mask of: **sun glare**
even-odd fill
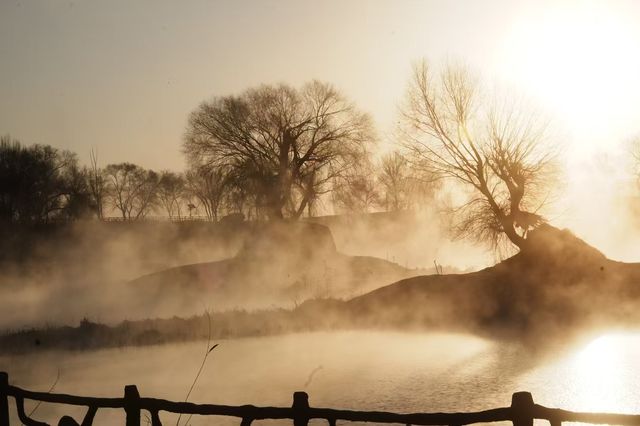
[[[631,408],[625,396],[629,388],[626,375],[628,371],[628,360],[626,356],[625,345],[629,344],[629,337],[622,334],[608,334],[599,337],[587,344],[584,349],[577,353],[569,364],[573,371],[570,375],[576,382],[573,387],[579,394],[573,396],[577,405],[588,411],[629,411]]]
[[[625,132],[630,122],[637,118],[634,93],[640,93],[640,57],[636,54],[640,47],[640,32],[620,3],[606,2],[572,2],[556,4],[530,13],[514,26],[503,53],[504,72],[535,97],[547,108],[560,117],[567,129],[578,141],[573,150],[587,154],[612,142],[612,134]]]

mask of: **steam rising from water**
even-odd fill
[[[537,355],[519,345],[498,343],[463,335],[362,332],[318,333],[222,341],[208,362],[191,398],[195,402],[289,406],[293,391],[302,390],[309,392],[311,406],[366,410],[390,410],[408,412],[479,410],[509,405],[511,393],[522,390],[530,390],[538,404],[575,410],[634,412],[640,411],[637,395],[640,390],[640,368],[635,361],[640,354],[640,333],[606,335]],[[21,357],[0,357],[0,369],[8,369],[12,383],[30,389],[47,390],[60,367],[61,375],[56,391],[101,396],[121,396],[125,384],[136,383],[142,395],[182,400],[201,359],[204,342],[186,344],[68,353],[49,352]],[[36,418],[45,419],[62,414],[59,406],[45,405],[38,410]],[[115,411],[98,412],[97,423],[121,420]],[[305,388],[309,374],[321,366],[323,367]],[[193,424],[205,424],[205,418],[193,417]],[[166,413],[162,420],[171,423],[175,419]],[[230,420],[227,424],[237,424],[238,420]]]
[[[15,240],[6,242],[17,252],[21,246],[27,246],[28,254],[25,259],[14,259],[10,250],[1,265],[0,288],[0,328],[76,323],[84,317],[102,321],[117,321],[136,316],[126,303],[125,282],[140,275],[161,269],[186,263],[219,259],[231,256],[239,249],[239,240],[216,237],[204,227],[197,223],[188,228],[180,228],[168,223],[129,224],[111,223],[79,222],[64,228],[47,232],[40,231],[7,233]],[[146,300],[147,304],[153,304],[154,300]]]
[[[62,324],[77,324],[84,316],[93,321],[112,323],[124,320],[148,317],[201,314],[206,308],[221,309],[251,309],[277,306],[292,307],[308,297],[353,296],[359,293],[349,292],[336,293],[338,283],[330,278],[340,276],[356,285],[366,274],[368,280],[377,278],[375,270],[334,270],[346,267],[329,263],[324,268],[333,274],[314,290],[298,292],[296,278],[306,266],[292,261],[297,254],[274,245],[264,250],[278,254],[269,266],[283,272],[276,273],[258,268],[252,273],[259,285],[291,286],[292,290],[277,299],[269,298],[251,291],[238,291],[237,297],[225,301],[226,294],[195,286],[190,299],[184,299],[185,288],[175,286],[174,291],[168,292],[152,284],[133,294],[130,280],[171,267],[227,259],[236,255],[251,232],[247,228],[231,229],[204,223],[179,224],[161,223],[110,223],[80,222],[54,232],[27,234],[22,242],[21,235],[14,236],[14,246],[27,245],[30,255],[19,261],[9,256],[1,263],[0,290],[0,329]],[[393,276],[380,275],[376,285],[383,286],[406,276],[435,272],[434,265],[438,265],[445,274],[488,262],[480,248],[470,248],[463,242],[451,243],[441,228],[441,220],[435,212],[421,211],[384,216],[327,218],[318,220],[331,228],[339,252],[354,255],[371,255],[409,269],[417,267],[424,269]],[[232,282],[228,285],[240,289],[240,283]],[[368,291],[372,287],[363,287],[359,292]],[[283,282],[274,283],[281,275]]]

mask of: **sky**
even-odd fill
[[[95,1],[3,0],[0,5],[0,134],[8,134],[28,144],[37,142],[75,151],[82,162],[88,163],[90,149],[96,149],[100,164],[128,161],[150,168],[180,170],[185,168],[181,145],[188,114],[203,101],[214,96],[235,94],[258,84],[283,82],[297,86],[313,78],[333,83],[362,110],[372,113],[384,148],[392,146],[398,108],[408,84],[412,64],[423,58],[436,63],[451,59],[465,62],[488,82],[518,92],[540,106],[554,124],[566,160],[569,214],[560,212],[555,220],[588,229],[594,216],[581,213],[594,198],[610,197],[615,182],[629,180],[629,172],[621,165],[628,156],[629,141],[640,134],[640,1],[524,1],[498,0],[455,1],[361,0],[357,1],[263,0],[206,1],[130,0]],[[612,216],[609,210],[599,220]]]

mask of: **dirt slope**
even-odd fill
[[[631,324],[640,319],[637,313],[640,302],[640,264],[626,264],[609,260],[601,253],[567,231],[545,226],[530,233],[528,246],[516,255],[492,267],[471,274],[421,276],[406,279],[347,301],[349,315],[359,324],[408,328],[415,327],[444,328],[498,335],[525,334],[536,336],[600,324]]]
[[[204,306],[217,310],[237,308],[246,309],[270,308],[276,306],[293,307],[310,298],[350,298],[367,292],[403,278],[425,272],[405,268],[391,262],[367,256],[348,256],[337,251],[331,233],[325,226],[308,223],[290,223],[255,227],[252,235],[235,257],[226,260],[186,265],[164,270],[137,278],[130,283],[131,288],[140,292],[140,296],[132,297],[150,300],[146,310],[156,311],[149,314],[163,315],[170,311],[172,303],[180,308],[171,314],[185,315],[187,306],[194,307],[192,313],[201,312]]]

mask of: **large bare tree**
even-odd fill
[[[471,190],[467,201],[456,209],[461,214],[456,229],[461,236],[471,236],[497,244],[503,236],[520,249],[526,245],[527,232],[544,222],[544,218],[538,213],[548,194],[549,174],[553,169],[554,152],[547,137],[547,125],[534,113],[524,108],[522,103],[503,99],[490,101],[481,93],[480,86],[464,66],[447,65],[440,73],[435,73],[425,61],[415,66],[403,115],[408,148],[414,163],[440,177],[453,179]]]
[[[317,192],[308,186],[312,183],[320,185],[327,179],[342,173],[366,154],[368,145],[374,141],[371,123],[368,115],[359,111],[329,84],[313,81],[297,89],[284,85],[265,85],[247,90],[238,96],[218,97],[203,103],[190,115],[184,145],[184,149],[190,160],[210,169],[241,170],[235,175],[241,175],[250,169],[254,179],[261,180],[250,185],[263,188],[262,206],[271,218],[298,217]]]

